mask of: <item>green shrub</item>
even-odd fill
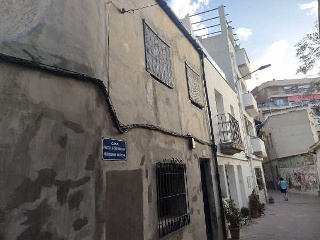
[[[225,216],[227,221],[230,225],[232,227],[240,227],[240,225],[242,221],[242,215],[239,208],[237,207],[232,199],[227,199],[229,200],[225,200],[223,206],[224,204],[224,208]]]

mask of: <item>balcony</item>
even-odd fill
[[[238,68],[242,76],[249,75],[243,79],[245,80],[249,79],[251,78],[250,71],[251,73],[250,66],[250,62],[246,53],[245,49],[243,48],[239,48],[237,49],[236,50],[236,59],[238,66]]]
[[[257,137],[252,137],[251,140],[251,144],[253,149],[253,153],[255,156],[263,158],[263,157],[267,157],[267,155],[264,142],[259,138]]]
[[[219,131],[220,141],[220,147],[221,153],[227,154],[229,155],[233,155],[240,152],[244,150],[243,143],[241,137],[240,129],[238,121],[231,115],[231,114],[227,113],[225,114],[221,114],[217,116],[218,118]]]
[[[243,96],[243,104],[246,111],[250,116],[254,117],[258,116],[259,112],[258,111],[257,103],[255,99],[251,93],[244,93]]]

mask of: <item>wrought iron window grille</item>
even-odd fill
[[[152,29],[148,26],[144,20],[143,21],[144,37],[145,51],[146,69],[155,79],[169,87],[173,88],[172,74],[171,63],[170,48]]]
[[[195,72],[186,62],[185,64],[186,74],[188,86],[189,99],[190,99],[192,103],[201,109],[204,107],[204,90],[200,76],[200,75]]]
[[[189,224],[190,222],[189,204],[186,183],[187,185],[186,168],[186,164],[181,160],[174,158],[169,159],[164,159],[163,162],[158,162],[156,165],[157,193],[157,201],[158,219],[159,223],[158,225],[159,237],[163,237]]]

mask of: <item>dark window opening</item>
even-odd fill
[[[157,192],[157,198],[158,214],[159,226],[158,224],[159,236],[161,237],[165,236],[189,224],[190,222],[190,216],[188,208],[189,208],[187,199],[186,178],[186,164],[182,163],[182,161],[177,162],[176,160],[170,162],[166,162],[166,161],[156,164]]]
[[[264,186],[262,174],[262,172],[260,168],[255,168],[255,172],[257,183],[259,190],[263,190]]]

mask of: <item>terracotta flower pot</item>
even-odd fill
[[[269,203],[272,204],[274,203],[274,198],[272,197],[269,198]]]
[[[235,240],[239,240],[240,238],[240,227],[233,227],[229,226],[229,230],[231,235],[231,239]]]
[[[259,218],[260,216],[258,208],[252,208],[250,209],[251,211],[251,217],[254,218]]]

